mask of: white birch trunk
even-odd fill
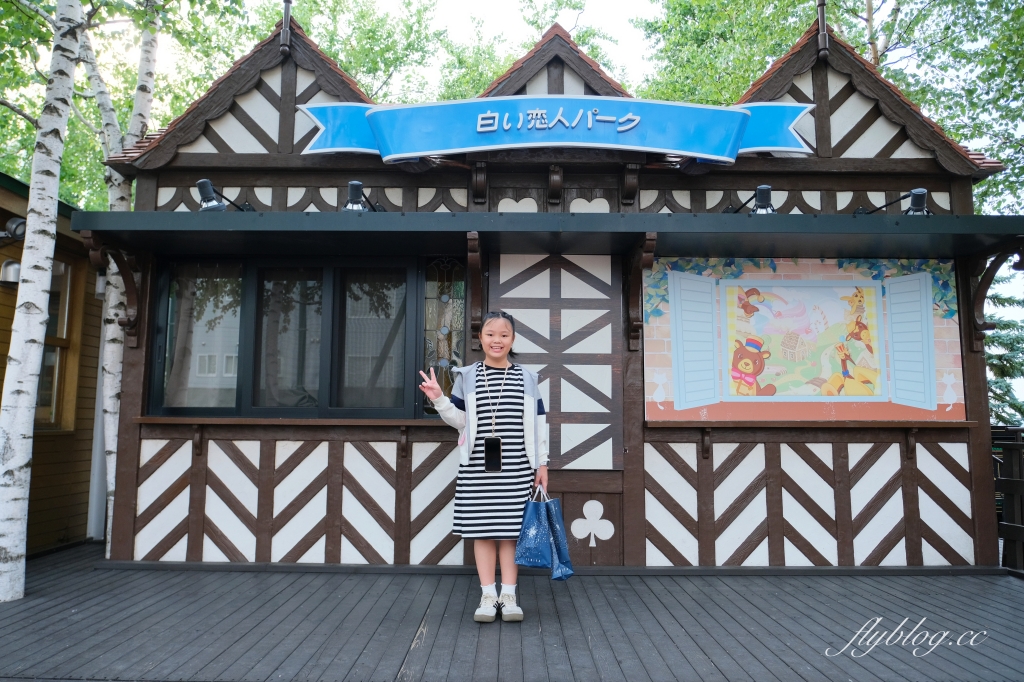
[[[102,406],[106,471],[106,558],[110,558],[111,537],[116,473],[117,451],[124,337],[123,330],[118,323],[119,318],[125,317],[126,309],[123,282],[111,260],[107,268],[108,274],[104,304],[105,308],[102,332],[104,336],[102,364],[103,384]]]
[[[125,315],[124,285],[114,264],[111,260],[107,268],[108,277],[103,325],[105,343],[102,360],[102,400],[104,420],[104,445],[106,464],[107,523],[106,528],[106,557],[110,558],[113,505],[115,491],[120,395],[124,341],[122,329],[116,321]],[[142,31],[137,81],[132,113],[127,133],[123,135],[114,105],[98,67],[88,34],[84,34],[82,57],[101,117],[105,151],[107,155],[118,154],[143,138],[146,134],[152,105],[155,77],[158,25],[154,22]],[[131,211],[132,185],[131,180],[107,166],[104,178],[108,188],[108,205],[110,211]]]
[[[83,16],[80,0],[58,0],[49,75],[34,150],[20,279],[0,409],[0,602],[24,597],[27,516],[37,391],[48,312],[48,301],[55,244],[59,181]]]

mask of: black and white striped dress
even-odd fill
[[[524,403],[524,377],[522,368],[514,364],[509,367],[503,391],[501,385],[505,370],[486,366],[481,363],[478,367],[475,390],[477,401],[477,429],[469,464],[460,467],[457,479],[454,514],[453,533],[463,537],[487,539],[517,539],[520,532],[525,502],[529,499],[531,487],[535,475],[525,451],[523,415]],[[484,438],[491,436],[492,406],[497,403],[494,435],[502,438],[502,471],[497,473],[484,472]]]

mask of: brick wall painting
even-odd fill
[[[646,416],[651,421],[819,421],[848,420],[883,421],[912,420],[957,421],[965,419],[957,308],[952,261],[938,260],[716,258],[711,259],[657,258],[651,271],[645,272],[644,331]]]

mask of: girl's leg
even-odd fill
[[[473,540],[475,562],[477,567],[480,584],[483,586],[493,585],[495,582],[496,552],[496,540],[482,539]],[[513,542],[512,557],[514,560],[514,544]],[[502,563],[503,573],[505,564],[503,558]]]
[[[516,540],[499,540],[498,553],[500,561],[502,580],[502,585],[513,585],[517,583],[518,567],[515,561]],[[478,571],[480,570],[478,559]],[[492,578],[494,574],[492,569]]]

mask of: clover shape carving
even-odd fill
[[[589,547],[596,547],[596,539],[607,540],[614,535],[614,526],[612,522],[602,518],[604,509],[602,503],[596,500],[590,500],[583,505],[584,518],[575,519],[571,525],[571,532],[578,541],[590,537]]]

